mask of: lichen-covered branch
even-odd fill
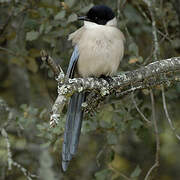
[[[63,84],[63,85],[58,87],[58,90],[59,94],[63,94],[68,96],[73,94],[75,91],[79,92],[83,90],[91,90],[96,89],[101,90],[102,94],[104,94],[108,93],[108,90],[112,88],[121,90],[123,88],[131,84],[133,85],[134,84],[135,85],[140,82],[143,83],[140,85],[148,85],[153,84],[154,80],[160,79],[161,78],[161,74],[167,74],[171,72],[176,72],[174,71],[180,70],[180,57],[175,57],[167,59],[151,63],[148,65],[144,67],[142,67],[136,70],[132,71],[125,72],[117,76],[113,77],[112,76],[112,81],[110,84],[106,81],[104,79],[92,78],[78,78],[70,79]],[[148,82],[149,79],[151,79],[151,82]],[[105,93],[105,89],[107,90]],[[57,80],[58,82],[58,77]]]
[[[67,98],[63,95],[59,94],[52,108],[52,114],[50,118],[50,127],[54,127],[57,123],[58,125],[58,123],[60,116],[60,112],[62,111],[65,104],[67,100]]]
[[[54,104],[52,109],[51,122],[50,121],[51,127],[55,125],[60,117],[61,112],[69,97],[75,92],[80,92],[84,90],[90,91],[95,90],[97,91],[100,98],[104,97],[113,93],[117,96],[127,94],[138,89],[153,87],[162,84],[168,84],[172,81],[178,80],[173,76],[170,78],[168,78],[168,74],[180,70],[180,57],[173,57],[171,58],[154,62],[144,67],[142,67],[133,71],[124,72],[117,76],[113,77],[111,83],[109,83],[105,80],[101,78],[82,78],[66,79],[62,84],[62,74],[55,79],[58,81],[58,96]],[[86,110],[90,107],[88,102],[83,105]]]

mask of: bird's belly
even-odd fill
[[[78,58],[77,68],[78,74],[82,77],[88,77],[93,76],[98,77],[102,75],[113,75],[117,71],[120,61],[122,58],[124,50],[123,47],[123,42],[121,41],[115,41],[114,43],[110,42],[109,43],[101,41],[97,42],[97,41],[94,43],[90,43],[85,46],[81,47],[79,47],[80,53],[79,60]]]
[[[87,57],[82,59],[81,56],[78,61],[78,67],[77,65],[78,70],[78,74],[83,77],[88,77],[93,76],[98,77],[102,75],[110,75],[117,71],[117,69],[119,64],[118,62],[112,63],[114,62],[110,62],[106,61],[110,58],[107,57],[107,59],[103,59],[102,57],[86,56]]]

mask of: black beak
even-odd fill
[[[89,21],[91,20],[86,17],[88,16],[82,16],[77,18],[79,19],[77,20]]]

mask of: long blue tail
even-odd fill
[[[85,92],[80,92],[82,93],[76,93],[71,97],[70,102],[68,108],[66,123],[65,129],[63,146],[62,153],[62,167],[64,171],[66,171],[68,167],[69,163],[72,158],[72,157],[77,151],[78,146],[79,142],[79,137],[80,137],[82,121],[83,115],[82,104],[85,100],[86,95]]]

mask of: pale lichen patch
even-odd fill
[[[104,96],[111,93],[109,91],[107,88],[103,87],[103,89],[102,87],[100,92],[102,96]]]
[[[67,90],[71,87],[69,85],[65,86],[67,85],[63,85],[59,87],[58,85],[58,94],[65,94],[69,91]]]
[[[78,92],[82,92],[84,88],[83,87],[79,87],[78,90]]]
[[[83,102],[81,106],[84,108],[86,108],[88,106],[87,102]]]

